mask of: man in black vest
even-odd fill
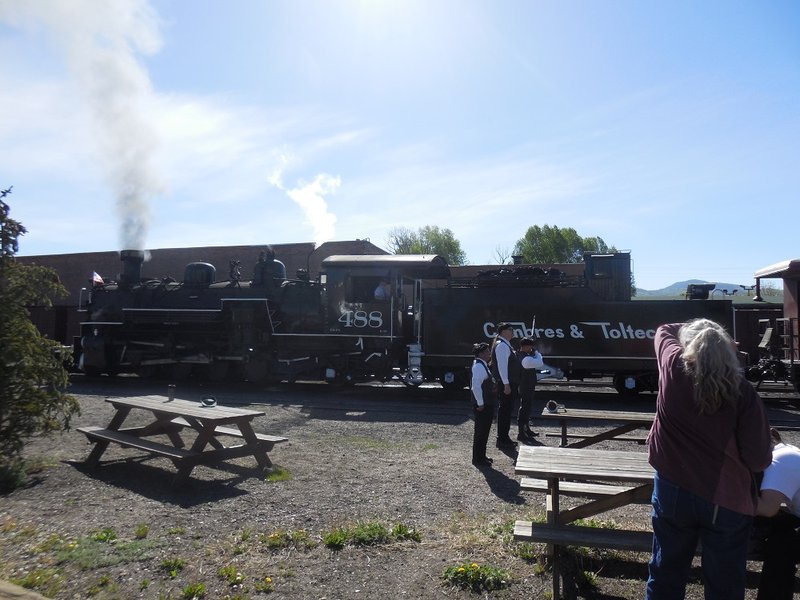
[[[472,464],[478,467],[491,465],[492,460],[486,456],[486,448],[494,415],[494,381],[487,363],[491,355],[489,344],[484,342],[474,344],[473,348],[474,362],[472,366],[471,389],[475,425],[474,430],[472,454]]]
[[[491,367],[492,373],[498,385],[498,395],[497,438],[496,447],[510,449],[515,448],[515,443],[509,436],[512,410],[518,394],[519,376],[519,362],[510,341],[514,336],[513,326],[509,323],[501,322],[497,327],[496,335],[493,343]]]
[[[520,364],[519,394],[520,398],[520,405],[518,415],[518,433],[517,440],[524,444],[531,444],[534,436],[539,435],[530,429],[530,419],[533,406],[534,395],[537,379],[537,370],[543,368],[543,359],[538,350],[534,350],[534,338],[526,337],[520,341],[520,350],[516,353]]]

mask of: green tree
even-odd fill
[[[467,263],[466,254],[450,229],[442,229],[437,226],[425,226],[416,231],[402,227],[393,228],[389,233],[388,244],[390,250],[395,254],[436,254],[445,258],[450,265],[463,265]]]
[[[515,244],[514,255],[521,255],[526,263],[535,264],[564,263],[573,263],[582,262],[584,252],[616,252],[615,247],[609,247],[601,237],[581,237],[574,228],[562,228],[546,225],[542,227],[537,225],[529,228],[522,239]]]
[[[7,492],[22,483],[24,476],[24,466],[21,456],[26,438],[35,434],[52,432],[69,427],[70,417],[78,411],[78,402],[66,393],[68,374],[64,367],[60,344],[42,336],[31,321],[27,306],[52,306],[52,298],[66,293],[53,269],[39,266],[18,264],[14,257],[18,250],[18,237],[27,232],[23,225],[9,217],[10,207],[4,200],[12,192],[10,188],[0,191],[0,492]]]

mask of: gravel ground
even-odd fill
[[[253,422],[256,431],[287,436],[290,441],[275,447],[270,458],[291,477],[280,482],[254,478],[250,460],[240,459],[228,470],[194,469],[190,485],[175,488],[170,482],[175,467],[168,461],[111,445],[99,469],[87,469],[82,463],[90,448],[83,435],[74,431],[30,441],[25,454],[41,466],[29,485],[0,499],[0,579],[25,582],[43,595],[55,598],[192,598],[203,584],[206,598],[372,599],[377,598],[548,598],[551,585],[549,570],[524,555],[509,533],[514,520],[542,515],[542,494],[520,493],[513,457],[491,447],[492,469],[478,470],[469,463],[472,427],[466,393],[455,397],[440,390],[361,386],[345,389],[313,384],[283,385],[263,390],[244,387],[211,389],[179,384],[177,397],[195,401],[209,391],[223,404],[251,406],[267,413]],[[581,598],[643,598],[647,555],[593,552],[576,556],[576,566],[594,586],[585,588]],[[75,376],[73,390],[83,409],[73,426],[106,425],[113,414],[106,397],[164,393],[167,385],[147,383],[131,378],[88,380]],[[636,401],[622,401],[611,389],[602,386],[540,387],[538,402],[554,399],[570,406],[651,409],[654,397],[647,395]],[[376,545],[351,545],[333,551],[323,543],[324,536],[339,528],[353,529],[360,525],[405,526],[420,536],[418,541],[393,537]],[[448,585],[442,576],[446,568],[472,562],[506,571],[507,587],[496,591],[476,593]],[[601,515],[623,527],[647,529],[649,507],[634,506]],[[770,393],[770,418],[781,423],[799,419],[790,393]],[[556,446],[555,429],[537,425],[542,443]],[[643,453],[644,447],[635,443],[607,442],[606,447]],[[759,564],[754,564],[747,598],[755,598]],[[697,571],[687,598],[703,598]],[[789,443],[800,443],[797,431],[785,431]]]

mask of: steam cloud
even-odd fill
[[[147,108],[151,105],[152,91],[147,72],[137,60],[137,54],[152,54],[160,50],[161,42],[156,14],[145,0],[117,0],[113,2],[90,0],[60,0],[38,1],[0,0],[0,20],[12,25],[33,28],[44,27],[64,54],[70,72],[85,94],[98,130],[98,148],[116,197],[117,210],[121,219],[121,241],[123,248],[143,249],[150,216],[150,200],[162,191],[163,185],[152,164],[152,159],[156,144],[155,128],[148,119]]]
[[[336,216],[329,212],[325,196],[334,194],[341,185],[341,178],[324,173],[318,174],[312,182],[308,183],[300,182],[299,187],[287,190],[284,186],[282,180],[283,169],[290,161],[288,157],[283,156],[280,160],[281,164],[272,173],[269,178],[270,183],[279,189],[283,190],[303,211],[314,232],[314,240],[317,245],[333,239],[335,231]]]

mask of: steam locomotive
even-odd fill
[[[655,389],[656,369],[652,340],[658,324],[700,317],[712,318],[734,331],[734,317],[730,300],[708,300],[708,289],[690,290],[685,301],[632,301],[629,253],[589,254],[572,269],[526,265],[507,265],[479,271],[449,265],[437,255],[336,255],[323,259],[319,276],[287,278],[283,265],[272,256],[262,256],[251,280],[244,280],[234,267],[227,280],[217,282],[215,266],[199,261],[186,266],[183,280],[142,278],[143,252],[127,249],[120,254],[124,269],[118,281],[95,285],[81,307],[84,317],[77,347],[80,368],[89,375],[126,373],[175,379],[244,380],[260,383],[314,379],[336,383],[397,379],[412,387],[435,380],[447,389],[467,386],[472,343],[492,339],[499,321],[512,322],[518,335],[535,337],[551,374],[573,379],[610,375],[621,394]],[[377,299],[373,292],[384,281],[390,284],[386,299]]]

